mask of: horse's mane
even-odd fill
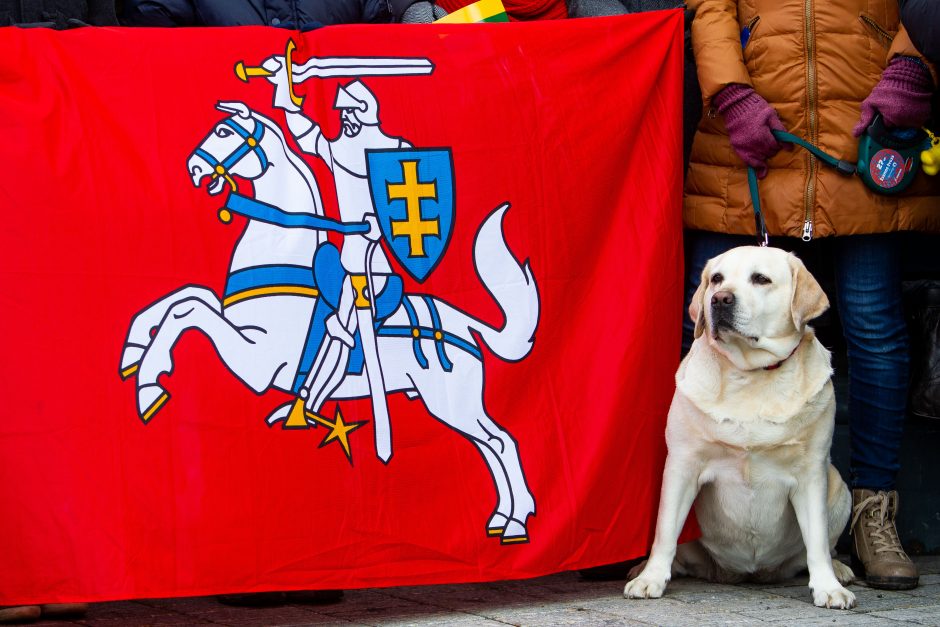
[[[319,192],[319,187],[314,174],[305,161],[290,147],[282,130],[274,121],[259,113],[249,109],[251,116],[259,122],[265,125],[267,129],[275,134],[281,143],[285,154],[290,163],[301,175],[305,180],[307,184],[314,202],[316,215],[324,215],[321,198]]]

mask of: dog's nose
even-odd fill
[[[711,301],[712,306],[718,308],[725,308],[733,306],[735,301],[735,298],[733,293],[729,291],[720,291],[713,294]]]

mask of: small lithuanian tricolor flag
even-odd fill
[[[492,22],[508,22],[509,20],[506,12],[501,0],[478,0],[478,1],[451,13],[440,19],[436,20],[436,23],[469,23]]]

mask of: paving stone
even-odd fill
[[[914,608],[883,611],[876,612],[868,616],[870,616],[889,619],[895,621],[921,625],[940,626],[940,604],[936,605]]]
[[[857,606],[851,611],[868,613],[877,611],[893,609],[902,609],[914,607],[920,607],[937,604],[938,600],[925,596],[917,596],[905,592],[882,590],[854,585],[849,587],[856,596]]]
[[[900,627],[898,623],[889,619],[875,617],[865,614],[854,614],[836,610],[831,610],[835,612],[840,612],[837,616],[831,617],[802,618],[786,622],[803,627],[815,626],[822,627],[842,627],[843,625],[856,626],[865,626]],[[781,625],[786,623],[775,622],[765,623],[771,625]]]
[[[690,604],[690,611],[699,612],[734,612],[749,611],[759,608],[765,609],[778,608],[800,608],[812,600],[808,594],[806,600],[779,596],[759,590],[739,589],[732,588],[731,591],[709,592],[673,592],[667,588],[666,597]]]
[[[748,620],[741,616],[726,612],[715,612],[697,611],[690,604],[668,598],[656,599],[625,599],[621,597],[592,601],[580,604],[580,607],[628,619],[656,625],[676,625],[741,624],[754,623],[753,619]]]
[[[505,627],[505,623],[494,621],[480,617],[473,616],[461,617],[456,617],[452,614],[442,613],[444,614],[432,614],[427,617],[406,619],[401,620],[393,619],[384,619],[380,622],[373,624],[379,627],[438,627],[445,625],[448,627]]]
[[[932,555],[928,556],[917,556],[913,559],[917,564],[920,573],[925,574],[940,574],[940,555]]]
[[[372,605],[364,606],[351,604],[335,609],[319,611],[323,615],[352,621],[370,623],[386,617],[393,617],[413,615],[417,616],[432,613],[437,613],[449,611],[456,614],[462,613],[459,609],[453,606],[435,606],[419,603],[413,603],[405,604],[400,603],[393,605]]]
[[[811,601],[799,606],[786,606],[767,609],[759,608],[736,612],[744,616],[756,620],[760,620],[764,622],[775,622],[786,621],[801,624],[807,620],[829,620],[837,618],[841,620],[850,618],[854,615],[850,611],[821,608],[816,607]]]
[[[328,615],[303,607],[280,606],[268,608],[224,608],[214,612],[188,615],[192,618],[213,623],[240,627],[244,626],[257,625],[340,624],[349,622],[345,617]]]
[[[112,619],[141,619],[161,614],[172,613],[164,608],[156,608],[138,601],[116,601],[118,602],[98,603],[90,604],[89,609],[84,619],[75,622],[82,622],[101,619],[105,620]]]
[[[123,627],[127,625],[132,625],[136,627],[145,627],[149,626],[158,627],[189,625],[205,625],[209,624],[218,625],[219,623],[211,622],[202,616],[193,616],[182,614],[160,614],[160,615],[130,618],[126,617],[120,618],[104,618],[75,621],[75,624],[86,625],[93,625],[97,627]],[[62,625],[61,621],[57,621],[53,624]]]
[[[215,597],[193,597],[161,599],[142,599],[134,602],[151,607],[156,611],[165,612],[176,612],[181,613],[194,614],[217,611],[224,606],[217,601]]]
[[[212,596],[169,599],[152,599],[92,604],[85,619],[39,623],[43,627],[57,627],[76,624],[102,627],[200,625],[243,627],[258,625],[288,627],[334,625],[368,625],[378,627],[410,626],[497,627],[508,625],[546,627],[570,625],[607,626],[622,625],[696,627],[775,624],[785,627],[844,625],[940,625],[940,557],[914,558],[921,572],[921,587],[908,591],[884,591],[854,583],[850,588],[857,596],[859,607],[850,611],[829,610],[814,607],[805,576],[770,585],[757,583],[730,585],[685,578],[671,582],[662,600],[629,600],[622,598],[623,581],[586,581],[573,571],[530,580],[454,585],[418,586],[347,591],[343,602],[325,605],[293,603],[273,608],[241,608],[222,605]]]
[[[940,602],[940,581],[933,583],[924,582],[924,577],[921,577],[921,584],[916,588],[905,592],[914,596],[931,597]]]
[[[585,608],[533,606],[509,610],[488,611],[486,617],[505,624],[524,626],[547,627],[569,625],[608,625],[629,624],[622,616],[618,616]],[[632,621],[636,624],[644,624],[639,621]]]
[[[396,589],[384,589],[379,591],[363,590],[350,591],[346,592],[343,602],[333,604],[316,606],[308,605],[307,607],[322,613],[331,613],[348,611],[349,608],[362,608],[370,611],[381,608],[408,607],[423,603],[424,596],[417,596],[414,600],[401,593]],[[427,598],[431,598],[429,594]]]

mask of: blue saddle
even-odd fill
[[[320,246],[314,258],[314,278],[322,301],[329,306],[330,312],[335,311],[338,305],[343,283],[346,273],[340,262],[340,252],[332,243],[327,243]],[[400,306],[403,294],[403,283],[400,275],[391,275],[387,277],[385,285],[377,297],[375,322],[379,323],[390,316]]]
[[[307,376],[327,334],[325,326],[326,318],[337,309],[346,273],[340,262],[340,253],[336,246],[329,242],[320,246],[315,255],[313,267],[314,280],[319,292],[319,297],[314,309],[306,342],[292,389],[293,393],[298,393]],[[403,283],[401,277],[397,275],[386,276],[385,285],[375,300],[376,314],[374,322],[377,329],[400,306],[403,296]],[[364,361],[358,328],[354,336],[355,343],[350,353],[347,369],[348,374],[361,374]]]

